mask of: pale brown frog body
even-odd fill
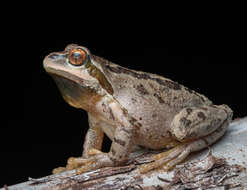
[[[145,172],[158,167],[165,163],[164,169],[168,169],[180,162],[191,152],[202,149],[213,143],[223,135],[232,117],[232,111],[228,106],[224,105],[219,106],[213,105],[209,99],[202,95],[166,78],[153,74],[127,69],[112,63],[102,58],[92,55],[85,47],[74,45],[68,45],[64,52],[58,53],[53,53],[47,56],[44,62],[44,66],[48,73],[55,77],[55,80],[65,100],[73,106],[84,109],[88,112],[89,118],[89,129],[84,142],[83,158],[72,158],[68,160],[67,169],[79,168],[78,171],[82,172],[106,166],[114,166],[124,164],[128,159],[128,154],[140,145],[152,149],[160,149],[170,147],[175,147],[171,154],[162,153],[154,157],[155,162],[141,167],[140,171]],[[101,150],[101,148],[104,132],[112,141],[112,145],[109,153],[101,153],[94,149]]]

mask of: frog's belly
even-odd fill
[[[173,147],[174,141],[175,141],[171,135],[170,131],[170,127],[175,114],[174,112],[158,111],[159,112],[152,111],[154,112],[143,112],[141,113],[137,112],[132,114],[134,118],[140,119],[137,121],[142,125],[137,133],[136,143],[145,147],[153,149],[160,149],[168,147]],[[150,118],[150,114],[151,116],[153,118]]]
[[[147,148],[154,149],[158,150],[159,149],[174,147],[178,142],[170,136],[170,134],[166,129],[168,128],[156,125],[154,126],[155,125],[151,126],[142,126],[142,127],[139,131],[137,136],[135,138],[134,136],[133,145],[140,145]],[[101,127],[105,134],[106,135],[112,140],[113,140],[114,136],[114,131],[115,133],[116,126],[111,124],[110,122],[101,121]]]
[[[144,126],[142,127],[144,128],[140,129],[140,133],[138,134],[136,139],[135,142],[137,144],[143,146],[147,148],[158,150],[159,149],[174,147],[175,144],[177,144],[177,141],[173,138],[168,130],[168,128],[156,125],[154,127],[154,125],[152,126]]]

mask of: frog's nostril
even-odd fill
[[[60,59],[65,57],[65,55],[63,54],[53,53],[48,56],[50,59]]]

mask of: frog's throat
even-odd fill
[[[90,75],[97,79],[102,87],[103,88],[110,94],[113,95],[113,91],[114,92],[112,87],[110,83],[106,78],[102,72],[95,66],[93,65],[91,61],[88,61],[85,66],[85,67],[89,69],[88,70]]]
[[[86,108],[90,102],[90,99],[94,98],[92,97],[100,96],[95,89],[81,85],[78,83],[65,77],[58,75],[53,75],[55,74],[51,75],[57,85],[60,92],[65,101],[71,105],[71,106],[79,108],[82,108],[86,110]]]

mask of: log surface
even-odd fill
[[[142,190],[173,189],[199,188],[216,189],[247,189],[247,117],[241,119],[235,120],[231,123],[226,133],[223,138],[213,145],[211,147],[211,154],[208,154],[209,150],[204,150],[189,156],[189,158],[185,163],[178,166],[173,170],[169,172],[165,172],[161,170],[157,170],[144,174],[140,174],[138,170],[138,166],[151,161],[151,156],[158,153],[160,151],[141,150],[131,154],[131,160],[126,166],[118,167],[111,167],[103,168],[77,175],[76,175],[74,170],[37,179],[29,178],[28,181],[8,187],[6,186],[0,189],[1,190],[63,190],[67,189],[71,190],[86,189],[119,189],[125,190],[130,189]]]

